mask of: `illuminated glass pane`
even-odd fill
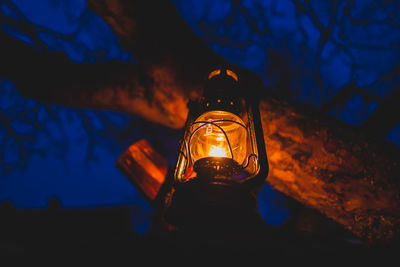
[[[247,132],[243,121],[237,116],[232,113],[223,111],[210,111],[200,116],[194,123],[191,128],[192,135],[190,139],[189,148],[193,162],[205,157],[220,157],[231,158],[237,162],[240,166],[245,161],[247,153]]]

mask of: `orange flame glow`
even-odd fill
[[[216,146],[212,145],[210,149],[208,155],[212,157],[228,157],[228,155],[227,151],[223,148]]]

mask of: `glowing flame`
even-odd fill
[[[217,136],[216,141],[223,141],[224,139],[223,134],[222,133],[218,133],[218,138]]]
[[[214,146],[213,144],[210,149],[208,154],[210,155],[208,156],[215,157],[226,157],[228,156],[226,150],[220,147]]]

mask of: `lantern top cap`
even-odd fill
[[[238,75],[237,77],[236,73],[229,69],[217,69],[209,73],[208,80],[212,79],[213,77],[221,75],[222,76],[228,76],[232,78],[237,82],[238,82]]]
[[[246,97],[242,95],[242,91],[240,88],[240,84],[238,81],[238,76],[231,70],[225,67],[218,67],[208,74],[208,78],[205,83],[201,102],[203,103],[206,110],[227,110],[235,114],[239,114],[242,112],[238,110],[240,101],[238,99]]]

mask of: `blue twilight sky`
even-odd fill
[[[330,114],[354,125],[359,125],[376,107],[384,96],[395,90],[400,78],[389,74],[399,66],[400,52],[400,4],[396,1],[379,2],[370,0],[348,1],[321,1],[309,1],[309,5],[302,0],[244,0],[237,4],[227,0],[173,0],[173,4],[193,30],[218,53],[233,63],[246,67],[258,73],[266,84],[279,93],[284,92],[294,99],[317,107],[326,102],[344,86],[352,82],[362,88],[369,97],[354,94],[346,102],[330,111]],[[10,199],[17,208],[46,208],[51,197],[57,197],[64,208],[109,206],[127,204],[135,208],[137,222],[134,226],[141,232],[150,224],[151,208],[128,181],[114,166],[114,162],[127,146],[139,139],[146,138],[167,158],[170,164],[174,164],[177,145],[178,132],[155,125],[134,116],[112,112],[75,109],[53,105],[45,105],[33,100],[23,98],[18,92],[18,88],[5,77],[0,76],[0,110],[11,122],[12,127],[21,138],[24,152],[4,126],[0,123],[0,142],[1,146],[0,167],[0,202]],[[118,45],[118,41],[107,25],[95,13],[89,11],[84,0],[0,0],[0,24],[1,30],[35,46],[40,42],[53,51],[62,50],[74,61],[98,62],[113,59],[136,61]],[[260,211],[269,224],[281,224],[288,216],[285,197],[266,185],[260,195]],[[386,137],[400,145],[400,127],[398,126]],[[31,25],[31,32],[25,32],[19,25]],[[327,38],[322,39],[322,32],[327,32]],[[283,74],[291,79],[279,79]]]

